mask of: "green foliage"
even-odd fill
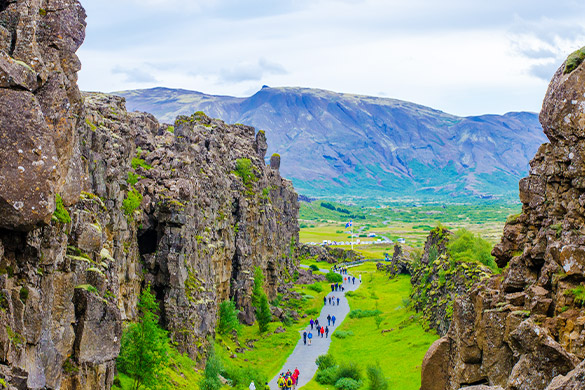
[[[62,198],[61,198],[60,194],[56,194],[55,201],[55,210],[52,219],[56,220],[63,224],[72,222],[69,214],[67,210],[65,209]]]
[[[350,311],[349,316],[351,318],[361,318],[372,317],[377,316],[382,313],[380,310],[368,310],[357,309]]]
[[[319,293],[323,291],[323,287],[318,283],[314,283],[308,286],[307,287],[307,288],[316,292]]]
[[[568,74],[575,70],[583,61],[585,58],[585,47],[582,47],[582,48],[574,52],[569,55],[566,61],[564,72],[564,74]]]
[[[97,288],[92,285],[88,284],[82,284],[84,285],[79,285],[74,288],[78,289],[82,289],[94,294],[99,295],[99,290],[98,292]]]
[[[222,371],[222,375],[231,382],[231,386],[236,389],[247,390],[249,385],[253,380],[256,385],[256,388],[259,389],[263,388],[263,384],[267,382],[267,378],[260,371],[255,368],[249,366],[247,367],[238,367],[234,365],[229,365]]]
[[[333,334],[332,336],[340,339],[344,339],[346,338],[354,335],[354,332],[350,331],[336,330]]]
[[[338,379],[336,383],[335,382],[335,387],[340,390],[355,390],[359,389],[362,385],[362,381],[357,381],[351,378],[341,377],[343,378]]]
[[[19,295],[20,300],[24,303],[26,303],[27,300],[29,295],[29,290],[26,286],[22,286],[20,290]]]
[[[144,160],[138,157],[134,157],[131,161],[131,165],[133,169],[137,169],[138,167],[142,167],[143,169],[148,170],[152,169],[152,166],[148,164],[146,164]]]
[[[219,309],[219,313],[218,334],[226,334],[234,330],[239,333],[241,326],[237,316],[238,315],[238,311],[233,300],[226,300],[220,304]]]
[[[313,272],[317,272],[319,271],[319,267],[317,265],[313,264],[312,263],[309,267]]]
[[[142,386],[152,389],[167,389],[168,385],[164,373],[168,366],[170,346],[166,331],[159,327],[158,322],[159,318],[156,312],[158,308],[154,295],[150,291],[150,285],[140,295],[138,322],[130,325],[124,330],[121,342],[121,349],[117,361],[119,371],[133,379],[133,389],[137,390]]]
[[[453,260],[464,262],[478,262],[494,270],[498,270],[498,268],[492,255],[491,256],[492,245],[486,240],[477,235],[477,236],[465,229],[461,229],[456,232],[454,236],[447,245],[448,252]]]
[[[166,130],[166,131],[174,134],[175,129],[174,126],[168,126]]]
[[[257,181],[257,177],[255,175],[253,171],[253,166],[251,160],[247,158],[241,158],[236,160],[236,165],[234,173],[242,179],[243,183],[246,187],[251,187],[253,182]]]
[[[333,366],[322,370],[318,370],[315,377],[315,381],[319,383],[325,385],[327,384],[334,385],[337,379],[337,366]]]
[[[337,207],[333,204],[328,202],[321,202],[320,205],[321,207],[344,214],[350,214],[350,212],[349,210],[345,208]]]
[[[218,390],[222,387],[222,383],[219,377],[222,370],[222,366],[220,358],[215,354],[215,350],[212,348],[208,356],[205,368],[203,377],[199,384],[201,390]]]
[[[336,379],[347,378],[351,378],[356,381],[360,381],[362,377],[361,371],[357,363],[353,362],[346,362],[339,365],[337,374],[338,378]]]
[[[367,367],[367,376],[369,380],[369,390],[388,390],[388,382],[384,375],[380,366],[377,364],[375,365],[371,365]]]
[[[318,370],[323,370],[327,369],[336,365],[336,361],[334,357],[330,354],[324,354],[326,355],[321,355],[317,358],[315,362],[318,367]]]
[[[341,275],[331,271],[326,274],[326,279],[331,283],[341,283],[343,282],[343,278]]]
[[[124,212],[127,216],[132,216],[135,210],[138,209],[142,201],[143,197],[135,188],[128,191],[126,199],[124,199],[123,203],[122,208]]]
[[[573,289],[567,290],[564,295],[569,295],[573,296],[574,300],[577,305],[582,306],[585,304],[585,286],[581,285]]]
[[[380,315],[376,315],[375,318],[376,328],[379,329],[382,322],[383,322],[384,318]]]
[[[139,181],[140,177],[141,176],[137,174],[132,172],[128,172],[127,182],[130,187],[132,187]]]
[[[270,309],[270,308],[266,294],[263,294],[260,299],[260,306],[256,310],[256,315],[259,327],[259,331],[262,333],[268,332],[268,326],[272,319],[272,315]]]

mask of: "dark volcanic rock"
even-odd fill
[[[475,286],[471,293],[456,302],[452,322],[446,337],[448,348],[433,354],[433,360],[439,362],[448,361],[446,389],[458,389],[467,383],[488,383],[509,390],[576,389],[585,387],[583,363],[579,364],[585,357],[585,311],[583,307],[583,286],[585,282],[585,236],[582,228],[585,223],[585,164],[583,160],[585,145],[585,123],[584,119],[585,95],[585,64],[568,74],[564,74],[564,65],[559,68],[549,86],[540,116],[541,123],[550,142],[541,146],[531,163],[530,175],[520,181],[520,198],[523,204],[522,214],[509,218],[502,240],[492,251],[499,266],[504,267],[503,273]],[[431,380],[430,375],[423,372],[423,382]]]

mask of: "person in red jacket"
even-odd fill
[[[323,336],[325,332],[325,331],[324,327],[321,327],[320,332],[322,339],[323,337]]]

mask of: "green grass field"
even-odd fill
[[[349,315],[337,330],[353,332],[355,334],[344,339],[333,337],[330,352],[338,362],[351,361],[359,364],[365,373],[367,365],[379,363],[389,382],[389,389],[416,390],[420,387],[420,367],[425,353],[431,344],[438,338],[436,334],[425,332],[419,323],[414,312],[404,307],[405,302],[408,298],[411,288],[409,277],[401,275],[391,281],[382,273],[375,272],[375,264],[367,263],[358,267],[351,268],[351,272],[356,275],[362,274],[363,284],[349,300],[351,309],[379,309],[383,320],[378,330],[374,317],[350,319]],[[302,389],[311,390],[333,390],[334,386],[323,386],[312,380]],[[383,334],[381,330],[392,330]],[[364,388],[368,386],[367,379]]]

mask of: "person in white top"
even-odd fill
[[[249,390],[256,390],[256,385],[255,387],[254,381],[252,381],[249,386]]]

